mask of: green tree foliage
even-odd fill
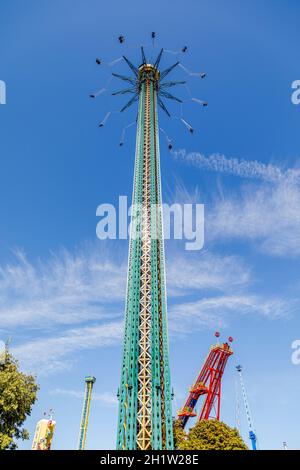
[[[179,433],[178,448],[182,450],[246,450],[248,449],[246,445],[243,441],[237,429],[231,428],[224,423],[214,419],[215,420],[205,420],[198,422],[195,426],[191,428],[186,438]]]
[[[34,376],[25,374],[20,372],[18,362],[14,359],[10,353],[6,353],[5,363],[0,366],[0,450],[9,450],[17,448],[16,439],[29,439],[28,431],[22,427],[26,417],[30,414],[32,406],[36,400],[37,391],[39,387],[36,383]]]
[[[179,420],[174,420],[173,423],[173,428],[174,444],[174,448],[176,449],[180,449],[183,447],[181,447],[184,443],[187,436]]]

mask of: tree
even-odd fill
[[[243,441],[237,429],[231,428],[226,424],[215,419],[211,420],[203,420],[197,423],[195,426],[191,428],[186,438],[180,442],[178,448],[182,450],[246,450],[248,449],[246,445]]]
[[[173,430],[174,444],[174,448],[176,449],[180,449],[183,447],[181,447],[184,443],[187,436],[182,426],[181,422],[177,419],[173,421]]]
[[[22,426],[26,418],[30,414],[32,406],[35,402],[38,389],[39,389],[34,376],[25,374],[20,371],[18,361],[14,359],[12,355],[7,352],[5,361],[0,367],[0,450],[10,450],[18,448],[15,439],[29,439],[29,432]]]

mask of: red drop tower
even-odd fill
[[[221,389],[221,381],[228,359],[233,353],[230,344],[233,340],[233,338],[229,337],[227,342],[220,344],[218,343],[212,346],[204,364],[194,384],[189,391],[190,392],[183,408],[178,411],[178,418],[184,429],[190,417],[196,417],[195,407],[199,399],[204,395],[204,399],[198,420],[207,420],[211,418],[220,419]],[[220,333],[216,331],[215,336],[219,339]]]

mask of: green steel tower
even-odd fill
[[[85,379],[86,386],[81,420],[79,438],[78,450],[84,450],[86,440],[88,424],[90,410],[93,386],[96,381],[96,378],[92,376],[86,376]]]
[[[164,78],[179,62],[160,73],[158,68],[162,54],[162,50],[153,64],[148,64],[142,47],[142,65],[137,68],[123,55],[124,59],[134,73],[134,78],[113,74],[119,78],[131,83],[131,87],[113,94],[133,93],[134,95],[121,111],[123,111],[135,101],[139,101],[138,109],[133,197],[133,205],[134,223],[131,228],[128,269],[124,339],[121,380],[118,396],[119,402],[117,449],[134,450],[148,450],[173,449],[172,408],[168,340],[164,245],[162,223],[162,207],[158,123],[158,104],[168,115],[169,113],[161,99],[162,96],[180,101],[164,89],[182,82],[161,82]]]

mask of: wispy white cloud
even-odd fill
[[[273,164],[265,164],[256,160],[249,160],[233,158],[229,158],[222,154],[215,153],[209,156],[205,156],[204,154],[197,152],[191,152],[187,153],[185,149],[179,149],[172,152],[173,157],[195,167],[210,171],[234,175],[247,178],[253,178],[271,182],[280,182],[287,179],[291,181],[300,181],[300,169],[291,169],[285,170]]]
[[[214,205],[206,214],[206,240],[223,241],[227,239],[238,239],[255,242],[259,250],[272,255],[294,257],[300,255],[300,187],[295,183],[284,182],[270,187],[263,185],[259,187],[247,187],[241,189],[239,195],[230,195],[224,199],[215,201]]]
[[[92,396],[93,402],[95,401],[107,406],[114,406],[118,404],[118,401],[116,396],[112,393],[105,392],[103,393],[98,393],[94,391]],[[84,397],[84,393],[83,391],[68,389],[55,388],[57,389],[50,390],[49,394],[56,395],[60,395],[70,397],[74,397],[74,398],[82,400]]]
[[[41,375],[64,370],[73,367],[75,361],[79,359],[81,351],[109,346],[119,343],[122,336],[122,327],[125,297],[126,270],[125,263],[118,264],[111,252],[98,256],[97,247],[86,249],[82,249],[73,254],[66,251],[51,255],[47,261],[30,262],[22,252],[16,252],[16,258],[12,264],[0,267],[0,316],[2,324],[10,334],[16,332],[16,346],[12,349],[25,368]],[[205,290],[215,293],[238,291],[246,287],[251,279],[250,270],[240,258],[232,256],[221,256],[213,253],[201,252],[196,255],[170,253],[167,264],[167,281],[168,297],[176,302],[185,296],[192,294],[199,297]],[[213,318],[212,314],[205,319],[208,326]],[[176,330],[177,315],[173,320],[173,331]]]
[[[42,330],[73,325],[82,325],[89,321],[109,321],[117,317],[122,317],[124,309],[127,263],[118,263],[111,252],[99,254],[97,246],[86,250],[83,248],[74,254],[65,250],[51,255],[44,261],[30,262],[23,252],[16,251],[14,262],[0,267],[0,317],[1,327],[9,330],[16,326]],[[212,289],[223,290],[245,285],[250,279],[250,270],[240,258],[232,256],[224,256],[200,251],[196,256],[189,256],[189,253],[175,254],[169,256],[167,266],[168,295],[176,297],[195,290]]]
[[[94,247],[78,250],[73,254],[66,250],[51,255],[45,261],[29,262],[25,254],[18,249],[15,253],[15,258],[12,263],[0,267],[0,319],[1,327],[26,326],[44,329],[59,324],[64,325],[80,323],[90,320],[109,318],[115,316],[114,304],[124,299],[126,282],[126,263],[119,263],[111,256]]]
[[[81,249],[74,254],[64,251],[51,255],[47,261],[30,262],[22,252],[17,252],[15,260],[12,264],[0,267],[0,316],[2,324],[10,334],[17,331],[16,345],[12,350],[26,369],[42,375],[71,368],[88,349],[95,350],[101,348],[120,344],[123,332],[123,319],[126,277],[126,262],[118,263],[113,254],[109,252],[99,254],[96,247],[86,249]],[[199,328],[210,328],[224,325],[231,320],[230,313],[238,314],[249,313],[263,315],[272,319],[285,314],[291,306],[284,300],[251,296],[246,293],[252,282],[252,272],[242,259],[236,256],[223,256],[205,251],[195,254],[170,252],[167,261],[167,286],[170,303],[170,329],[173,334],[177,335]],[[188,328],[193,322],[193,328]]]
[[[266,164],[256,161],[250,161],[228,158],[224,155],[214,154],[208,157],[196,152],[188,153],[184,150],[173,151],[174,157],[201,169],[227,174],[232,174],[240,177],[260,180],[260,182],[239,185],[236,189],[231,189],[229,194],[224,191],[219,199],[215,194],[211,204],[207,205],[205,211],[205,247],[209,241],[221,242],[238,239],[253,243],[260,251],[270,255],[294,257],[300,255],[300,168],[294,168],[284,169],[271,164]],[[192,194],[181,184],[177,184],[176,195],[180,200],[196,202],[203,202],[198,189]]]
[[[193,331],[206,328],[224,327],[231,321],[233,315],[259,315],[270,319],[270,320],[289,317],[296,307],[295,301],[278,297],[267,298],[262,296],[245,294],[239,295],[224,295],[202,298],[192,302],[184,302],[170,307],[170,329],[172,333],[186,335],[189,331]]]
[[[72,329],[67,330],[61,333],[57,332],[55,336],[42,337],[38,339],[30,340],[16,347],[12,348],[12,352],[18,357],[25,368],[41,375],[46,375],[54,371],[62,371],[73,366],[75,352],[77,359],[80,351],[102,347],[105,347],[117,344],[121,340],[123,329],[123,322],[115,322],[98,325],[93,325],[80,328]]]
[[[175,297],[185,295],[191,292],[209,290],[226,291],[230,292],[246,286],[251,281],[251,270],[243,261],[240,257],[234,256],[222,256],[215,253],[204,251],[197,253],[173,256],[167,264],[167,274],[168,296]]]

